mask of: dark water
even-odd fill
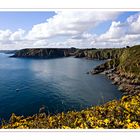
[[[3,118],[8,119],[11,113],[13,112],[17,115],[22,115],[26,116],[31,115],[38,113],[39,108],[45,104],[47,113],[56,113],[64,111],[73,110],[80,110],[88,107],[92,105],[96,105],[101,104],[110,100],[117,98],[117,99],[121,97],[121,92],[116,89],[118,88],[111,84],[111,81],[107,79],[104,75],[100,75],[92,76],[85,73],[90,70],[97,65],[103,63],[103,61],[96,61],[83,59],[73,58],[45,59],[40,59],[42,60],[33,59],[9,58],[7,54],[2,54],[1,52],[0,57],[0,117]],[[17,88],[20,91],[16,91]]]

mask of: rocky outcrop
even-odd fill
[[[130,95],[135,94],[136,94],[140,93],[140,80],[136,77],[130,77],[122,76],[122,74],[117,71],[112,72],[106,73],[106,76],[110,79],[112,80],[112,84],[118,85],[118,89],[121,91],[122,91],[126,94],[132,94]]]
[[[110,72],[111,72],[115,70],[119,64],[119,59],[116,58],[116,59],[107,60],[106,62],[96,67],[92,70],[89,72],[92,74],[98,74],[103,72],[107,72],[105,73]]]
[[[74,54],[75,58],[81,58],[85,57],[85,54],[83,50],[77,50]]]
[[[140,45],[139,45],[128,48],[122,50],[124,51],[119,52],[119,55],[118,55],[114,58],[106,62],[105,63],[98,66],[89,72],[90,73],[94,75],[95,74],[103,73],[106,74],[107,77],[112,80],[112,84],[118,85],[118,89],[122,91],[126,94],[136,94],[140,93]]]

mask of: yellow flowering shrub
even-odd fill
[[[108,129],[122,128],[129,129],[140,129],[140,94],[136,94],[138,95],[130,95],[124,96],[119,100],[114,100],[107,103],[103,105],[97,106],[93,106],[84,110],[79,111],[70,111],[66,113],[63,112],[56,115],[46,115],[45,113],[39,114],[34,115],[29,117],[17,116],[14,114],[12,114],[10,119],[8,123],[3,123],[1,127],[2,128],[8,128],[26,129],[31,128],[29,129],[36,128],[56,129],[60,128],[61,129],[101,129],[105,128]]]

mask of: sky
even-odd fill
[[[134,11],[129,12],[119,11],[93,11],[50,11],[42,12],[0,12],[0,50],[8,50],[28,48],[68,48],[72,47],[81,48],[115,48],[135,45],[140,43],[140,12]]]

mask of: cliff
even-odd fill
[[[140,45],[135,45],[137,46],[134,46],[130,48],[120,49],[112,50],[113,53],[112,54],[110,58],[111,58],[111,60],[110,60],[105,63],[101,65],[96,67],[95,70],[97,70],[101,68],[102,70],[103,71],[114,68],[116,68],[117,71],[124,74],[124,75],[127,74],[125,75],[140,77]],[[101,55],[101,58],[99,56],[99,59],[105,58],[109,58],[110,57],[103,57],[106,55]]]
[[[103,72],[106,74],[109,79],[113,80],[113,82],[111,83],[118,85],[118,89],[122,91],[127,94],[136,94],[140,93],[140,45],[137,45],[130,48],[126,48],[121,51],[121,53],[119,52],[120,55],[106,62],[105,63],[98,66],[89,72],[89,73],[93,74],[97,74]]]
[[[32,58],[52,58],[65,57],[73,55],[73,53],[74,53],[76,49],[75,48],[71,48],[65,49],[61,48],[57,49],[59,48],[34,48],[30,49],[24,49],[17,51],[16,52],[13,56],[10,57],[17,57]]]
[[[77,58],[81,58],[84,57],[88,59],[98,59],[100,60],[116,58],[120,56],[123,50],[124,49],[94,49],[96,48],[88,49],[84,49],[68,48],[31,48],[33,49],[29,48],[31,49],[23,49],[15,52],[15,54],[11,57],[19,57],[36,58],[53,58],[62,57],[73,56]]]
[[[135,76],[140,78],[140,45],[135,45],[137,46],[134,46],[130,48],[128,48],[124,50],[122,55],[120,56],[119,61],[120,62],[117,69],[122,73],[127,74],[129,74],[131,76]]]
[[[85,50],[87,49],[83,50],[79,50],[81,51],[77,52],[76,57],[80,57],[78,58],[82,57],[86,57],[88,59],[95,59],[102,60],[109,59],[118,58],[122,53],[124,49],[122,48],[123,49],[118,48],[120,49],[95,49],[87,50],[89,49]]]

